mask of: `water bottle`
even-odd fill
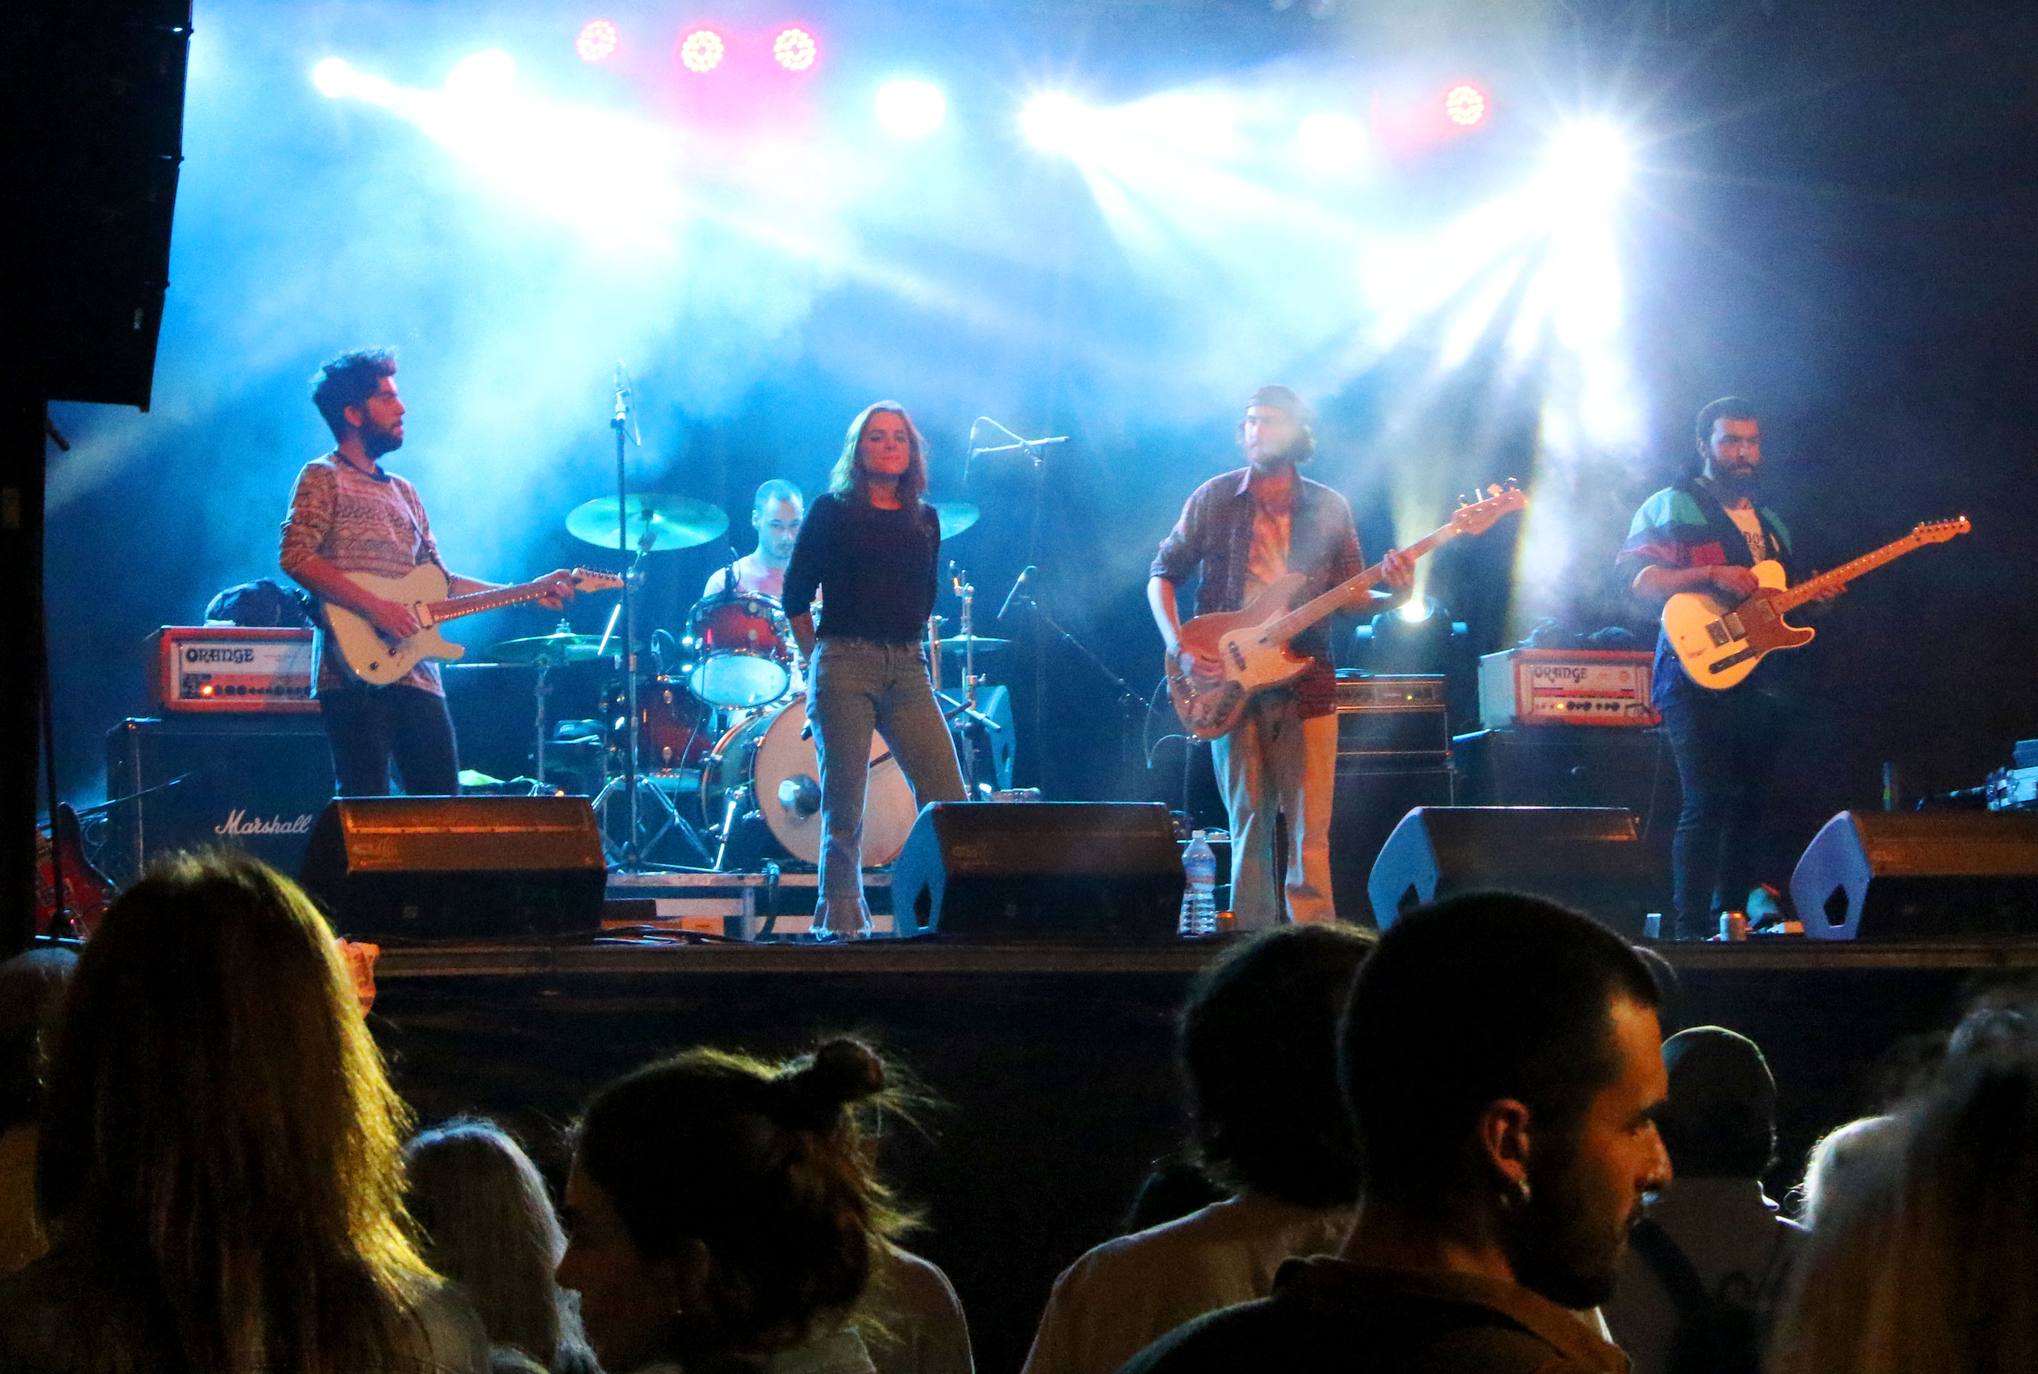
[[[1178,935],[1184,938],[1208,937],[1217,934],[1217,914],[1214,894],[1216,878],[1216,855],[1206,840],[1205,831],[1197,829],[1182,853],[1185,883],[1178,925]]]

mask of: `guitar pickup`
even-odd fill
[[[1729,615],[1708,623],[1706,628],[1708,636],[1716,647],[1725,645],[1743,637],[1743,630],[1738,615]]]
[[[1226,654],[1231,660],[1235,669],[1242,671],[1245,666],[1244,656],[1239,648],[1234,644],[1226,647]]]

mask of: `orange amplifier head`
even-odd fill
[[[273,714],[314,714],[320,709],[313,697],[313,630],[305,629],[200,626],[160,628],[153,636],[156,651],[152,654],[151,694],[155,707],[162,712]]]
[[[1558,724],[1642,728],[1661,723],[1651,701],[1652,657],[1648,652],[1556,649],[1515,649],[1480,657],[1479,696],[1481,725],[1487,729]]]

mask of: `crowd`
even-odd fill
[[[1660,968],[1593,921],[1534,898],[1489,892],[1412,912],[1381,937],[1334,927],[1290,927],[1235,941],[1194,981],[1177,1027],[1194,1174],[1173,1166],[1143,1195],[1141,1227],[1077,1258],[1052,1287],[1025,1374],[1176,1374],[1202,1370],[1573,1371],[2030,1371],[2038,1355],[2038,1027],[2014,1001],[1977,1007],[1889,1110],[1834,1131],[1811,1155],[1795,1220],[1763,1192],[1776,1152],[1777,1085],[1757,1044],[1720,1026],[1662,1035]],[[510,1132],[479,1119],[419,1131],[387,1075],[326,922],[294,884],[245,856],[220,852],[163,863],[117,898],[81,956],[41,949],[0,966],[0,1371],[307,1371],[311,1374],[971,1374],[963,1308],[939,1268],[902,1247],[915,1219],[881,1180],[871,1126],[898,1108],[897,1074],[864,1042],[836,1038],[785,1064],[702,1046],[645,1066],[594,1092],[570,1132],[570,1166],[555,1190]]]

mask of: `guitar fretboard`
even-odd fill
[[[1263,640],[1270,643],[1285,643],[1325,616],[1357,600],[1382,580],[1384,563],[1374,563],[1352,577],[1266,624]],[[1446,524],[1403,549],[1403,554],[1411,559],[1419,559],[1461,533],[1455,524]]]
[[[1942,542],[1968,529],[1963,519],[1928,528],[1922,527],[1890,543],[1818,575],[1772,597],[1771,604],[1781,611],[1789,610],[1930,543]]]

